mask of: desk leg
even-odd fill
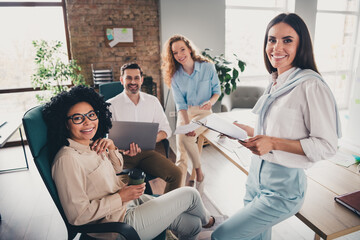
[[[315,233],[314,240],[320,240],[321,239],[319,235]]]
[[[28,161],[27,158],[25,146],[22,134],[21,127],[19,129],[21,140],[22,145],[25,159],[26,164],[26,168],[29,169]]]
[[[15,168],[11,169],[0,170],[0,173],[11,172],[16,171],[29,170],[29,168],[26,152],[25,146],[22,134],[21,127],[20,125],[19,130],[20,136],[24,154],[26,165],[26,167]]]

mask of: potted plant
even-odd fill
[[[236,63],[234,66],[232,62],[231,62],[225,59],[224,54],[222,54],[218,56],[211,56],[209,52],[211,51],[210,49],[206,48],[203,52],[202,50],[202,55],[208,58],[214,62],[217,73],[219,78],[221,90],[221,94],[218,100],[220,103],[225,94],[230,96],[230,93],[236,89],[238,81],[239,83],[240,81],[239,76],[239,72],[243,72],[245,69],[246,63],[239,59],[238,58],[236,54],[232,54],[236,57]]]
[[[67,61],[67,55],[63,52],[62,47],[63,43],[59,41],[48,42],[44,40],[37,41],[33,41],[32,43],[36,50],[35,65],[36,63],[36,72],[31,77],[32,85],[34,89],[38,88],[47,92],[35,95],[39,103],[46,102],[53,96],[63,91],[67,90],[70,83],[74,85],[86,85],[83,75],[80,74],[81,68],[76,62],[76,60]]]

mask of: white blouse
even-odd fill
[[[305,156],[278,150],[274,150],[270,153],[260,156],[265,160],[292,168],[309,168],[317,161],[327,159],[335,155],[337,149],[338,139],[336,128],[336,117],[335,106],[331,90],[320,80],[315,78],[303,82],[290,91],[281,96],[276,99],[269,108],[266,114],[264,124],[264,135],[293,140],[300,140]],[[278,88],[287,81],[289,76],[297,68],[292,68],[277,77],[276,84],[272,87],[271,92]]]

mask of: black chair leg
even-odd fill
[[[145,194],[152,195],[153,195],[153,192],[151,187],[149,181],[144,182],[146,183],[146,185]]]

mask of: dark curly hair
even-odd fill
[[[98,114],[99,123],[98,128],[93,140],[104,137],[112,126],[111,119],[112,115],[108,108],[110,104],[105,102],[103,96],[99,95],[93,88],[82,86],[76,86],[71,88],[68,92],[64,91],[51,98],[50,102],[46,103],[42,111],[44,119],[48,128],[48,142],[51,156],[54,157],[61,147],[70,145],[66,138],[69,138],[69,131],[66,126],[68,112],[72,106],[80,102],[86,102],[90,104]]]

